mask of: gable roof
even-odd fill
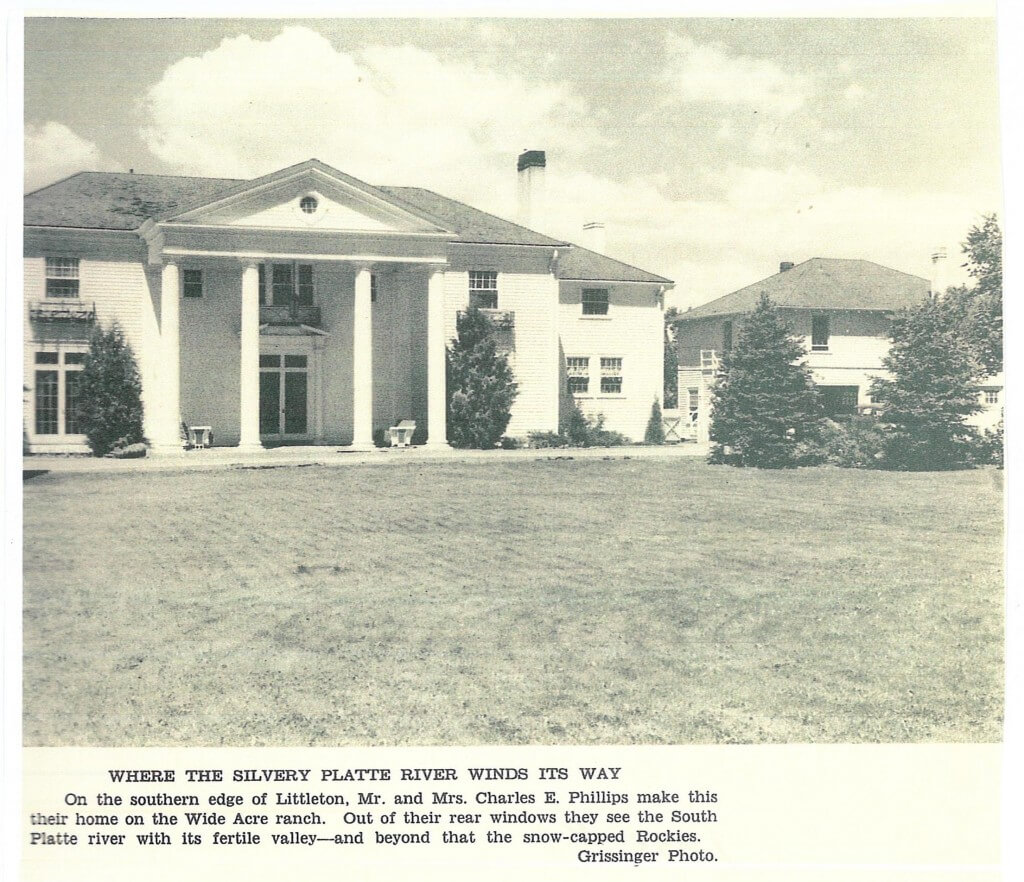
[[[778,306],[793,309],[894,311],[914,305],[927,296],[930,286],[928,280],[861,259],[812,258],[758,282],[682,313],[673,322],[680,322],[716,316],[746,313],[755,308],[763,292]]]
[[[172,217],[272,181],[308,167],[337,177],[366,194],[381,198],[454,234],[451,241],[474,244],[521,245],[567,249],[559,255],[560,277],[569,280],[643,282],[671,284],[668,279],[534,231],[421,187],[371,186],[315,160],[310,160],[254,180],[104,172],[81,172],[25,195],[24,223],[28,226],[130,231],[137,230],[146,220]]]

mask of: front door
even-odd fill
[[[309,436],[308,356],[304,354],[260,354],[260,433],[265,443],[273,444],[304,440]]]

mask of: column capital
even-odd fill
[[[181,258],[176,255],[172,256],[160,256],[160,263],[162,267],[178,267],[181,262]]]
[[[372,272],[376,265],[376,262],[363,260],[365,261],[351,261],[350,264],[357,272],[362,271]]]
[[[258,268],[258,265],[262,262],[260,259],[251,257],[239,257],[238,260],[243,269]]]

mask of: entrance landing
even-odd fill
[[[190,470],[214,470],[226,468],[260,468],[378,464],[382,465],[416,462],[440,462],[572,459],[637,459],[706,456],[707,448],[694,443],[657,446],[627,446],[603,448],[551,448],[508,450],[470,450],[426,447],[382,448],[366,451],[358,451],[332,446],[286,446],[254,451],[242,451],[234,447],[198,449],[169,454],[150,455],[140,459],[113,459],[85,456],[30,455],[23,457],[23,470],[69,473],[111,473]]]

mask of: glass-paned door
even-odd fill
[[[260,435],[280,435],[280,374],[278,370],[271,371],[261,369],[260,378]],[[261,356],[261,362],[265,358]]]
[[[308,356],[299,354],[266,354],[260,356],[260,432],[270,440],[294,440],[307,435],[309,430]]]

